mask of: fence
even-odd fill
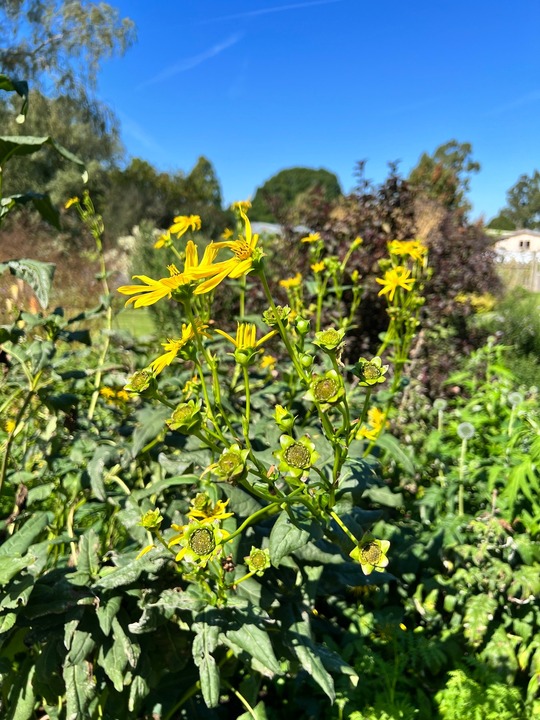
[[[500,274],[507,288],[521,287],[534,292],[540,292],[540,254],[538,251],[526,252],[520,252],[498,251],[498,265]]]

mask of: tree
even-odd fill
[[[507,193],[507,207],[503,209],[504,214],[519,228],[527,228],[529,229],[540,228],[540,172],[535,170],[531,177],[525,174],[521,175],[515,185],[510,188]]]
[[[276,212],[282,213],[293,208],[298,197],[316,188],[322,188],[325,199],[332,200],[343,194],[336,174],[324,169],[316,169],[295,167],[288,169],[282,170],[265,182],[256,192],[252,205],[251,216],[254,220],[272,222],[277,222],[282,219],[277,217]]]
[[[472,146],[468,143],[460,143],[456,140],[451,140],[437,148],[432,156],[425,153],[421,156],[418,165],[410,172],[409,183],[430,199],[436,200],[449,209],[460,209],[464,214],[472,207],[465,197],[470,187],[470,180],[473,173],[479,172],[480,164],[472,159]]]
[[[507,231],[511,231],[516,229],[515,223],[510,219],[505,211],[501,211],[498,215],[491,220],[486,226],[488,228],[492,230]]]
[[[94,88],[96,77],[101,61],[118,53],[122,55],[135,39],[134,23],[127,18],[121,19],[117,9],[106,3],[95,3],[84,0],[77,2],[69,0],[3,0],[0,6],[0,66],[6,74],[24,79],[35,84],[39,83],[46,94],[56,92],[84,94],[88,88]]]

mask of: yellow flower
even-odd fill
[[[385,413],[377,407],[372,407],[368,412],[368,426],[362,425],[356,434],[357,439],[361,439],[364,438],[370,441],[376,441],[381,431],[385,425],[386,417]]]
[[[244,365],[250,364],[257,351],[264,342],[276,334],[277,330],[272,330],[257,341],[256,338],[256,326],[251,323],[238,323],[236,339],[224,331],[216,329],[216,333],[220,334],[234,345],[235,349],[234,356],[238,363]]]
[[[324,270],[325,266],[325,262],[323,259],[322,261],[315,263],[311,265],[311,268],[314,273],[320,273]]]
[[[191,323],[187,325],[182,323],[182,337],[178,339],[170,339],[165,343],[161,343],[166,352],[154,360],[149,366],[153,371],[156,376],[177,357],[178,352],[198,334],[209,337],[205,330],[209,325],[202,324],[199,320],[195,320],[195,328]]]
[[[202,265],[206,268],[211,267],[211,264],[217,253],[217,243],[211,243],[206,247],[200,265],[198,261],[198,249],[194,242],[189,240],[186,245],[184,271],[180,272],[175,265],[167,266],[171,277],[155,280],[144,275],[133,276],[133,279],[140,279],[146,285],[128,285],[119,287],[118,292],[128,295],[135,295],[126,302],[126,306],[133,302],[134,308],[148,306],[166,297],[171,298],[173,291],[194,281],[194,276]]]
[[[304,237],[299,240],[303,243],[313,243],[318,241],[322,239],[320,233],[316,232],[317,233],[311,233]]]
[[[363,244],[363,239],[359,236],[357,236],[353,241],[351,244],[350,249],[353,250]]]
[[[166,231],[166,232],[160,235],[154,244],[153,248],[158,249],[164,247],[170,247],[172,244],[172,239],[170,235],[170,231]]]
[[[246,214],[247,212],[252,206],[250,201],[237,201],[231,205],[232,210],[237,210],[242,214]]]
[[[407,255],[414,260],[421,262],[423,261],[425,255],[427,254],[428,248],[418,240],[402,241],[395,240],[388,243],[389,253],[402,256]]]
[[[228,228],[226,228],[223,232],[221,236],[224,240],[229,240],[234,235],[234,231],[232,229]]]
[[[221,521],[234,515],[234,513],[225,511],[230,499],[224,501],[218,500],[216,504],[212,505],[209,497],[204,493],[200,493],[191,501],[192,508],[187,514],[189,519],[196,520],[202,525],[216,521]]]
[[[65,204],[65,209],[68,209],[74,205],[79,203],[80,202],[78,197],[71,197]]]
[[[100,388],[99,393],[101,396],[107,399],[110,399],[114,398],[116,394],[114,389],[110,387],[104,387]]]
[[[411,271],[403,266],[398,266],[385,272],[383,279],[379,278],[376,278],[376,282],[384,286],[378,293],[379,296],[388,293],[390,302],[392,302],[396,291],[398,287],[402,287],[406,291],[410,291],[415,282],[415,279],[411,277]]]
[[[262,370],[274,368],[277,362],[277,358],[271,355],[264,355],[261,360],[260,366]]]
[[[208,278],[195,289],[194,294],[202,294],[212,290],[227,277],[234,279],[240,278],[252,269],[254,261],[262,258],[262,251],[257,249],[259,234],[252,234],[250,222],[243,208],[247,203],[237,203],[240,214],[245,224],[245,237],[240,236],[235,240],[230,240],[213,243],[214,253],[225,248],[233,251],[233,257],[227,260],[216,263],[207,263],[203,261],[198,269],[190,272],[191,277],[198,279]]]
[[[5,421],[5,429],[7,433],[11,434],[15,429],[16,425],[15,421],[14,421],[10,419],[10,420]]]
[[[301,273],[297,272],[295,276],[291,278],[285,279],[279,281],[279,285],[287,289],[298,287],[302,284],[302,277]]]
[[[192,215],[188,216],[174,216],[173,223],[167,232],[175,234],[180,237],[186,233],[190,229],[194,231],[201,229],[201,218],[197,215]]]

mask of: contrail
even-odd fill
[[[315,6],[320,5],[335,4],[333,3],[343,2],[343,0],[311,0],[310,2],[296,3],[288,5],[267,8],[263,8],[258,10],[248,11],[241,13],[218,17],[202,21],[200,24],[204,24],[218,21],[254,17],[262,15]]]
[[[229,37],[222,42],[215,45],[204,52],[190,58],[185,59],[168,67],[150,79],[145,81],[138,86],[138,89],[157,83],[170,78],[188,70],[192,69],[205,62],[215,57],[228,48],[236,44],[243,37],[240,32]]]

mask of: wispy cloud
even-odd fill
[[[233,46],[244,36],[241,32],[230,36],[223,41],[216,44],[200,54],[187,58],[167,67],[153,77],[145,81],[138,86],[138,89],[161,82],[182,73],[194,68],[203,63],[217,56],[227,49]]]
[[[164,148],[160,146],[158,142],[137,122],[123,112],[116,110],[121,122],[123,131],[150,151],[160,153],[160,154],[164,153]]]
[[[319,5],[327,5],[342,2],[345,0],[311,0],[307,2],[295,3],[291,4],[265,8],[233,14],[205,20],[200,23],[203,24],[225,20],[240,19],[293,10],[306,8]]]
[[[497,115],[532,104],[540,100],[540,90],[535,90],[519,97],[510,102],[497,107],[488,112],[489,116]]]

